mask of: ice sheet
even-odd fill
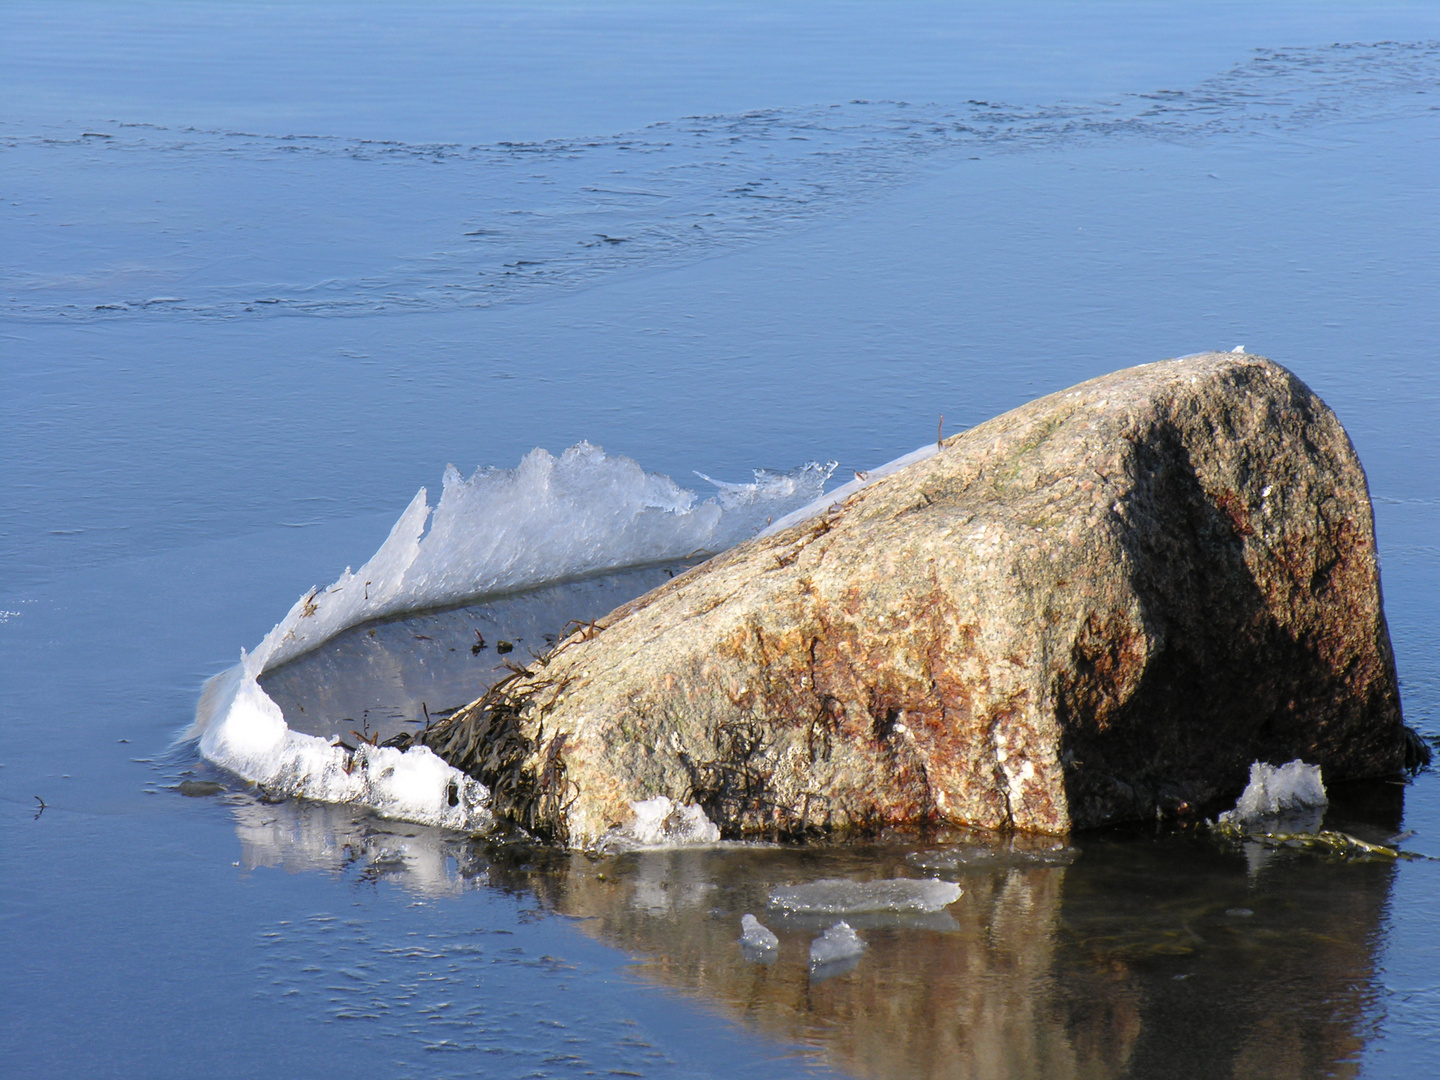
[[[1323,784],[1320,766],[1307,764],[1298,759],[1278,767],[1257,761],[1251,764],[1249,782],[1233,810],[1219,816],[1222,823],[1244,824],[1279,815],[1320,808],[1328,805],[1328,798]]]
[[[820,914],[845,914],[865,912],[937,912],[958,899],[963,890],[956,883],[932,879],[894,879],[864,882],[830,877],[806,884],[778,888],[770,894],[770,907],[793,913]]]
[[[769,520],[817,498],[835,465],[812,462],[787,473],[757,470],[754,484],[718,484],[717,497],[703,500],[668,477],[644,471],[638,463],[582,441],[557,457],[542,449],[532,450],[515,469],[482,468],[466,480],[452,464],[445,471],[442,493],[427,534],[421,536],[430,513],[426,489],[421,488],[378,551],[358,572],[347,571],[329,587],[306,592],[251,656],[257,675],[315,648],[345,629],[374,619],[496,595],[611,570],[715,553],[757,533]]]
[[[288,729],[280,709],[259,684],[260,675],[299,657],[352,627],[380,618],[572,580],[602,572],[715,553],[753,535],[773,517],[812,500],[821,492],[835,464],[810,463],[787,473],[757,469],[754,484],[717,483],[717,496],[703,501],[665,476],[646,472],[634,461],[582,441],[557,457],[537,447],[513,469],[483,468],[466,480],[453,465],[446,468],[441,497],[432,517],[425,488],[420,489],[375,555],[356,573],[348,568],[330,587],[309,589],[252,653],[241,652],[240,664],[207,682],[187,737],[196,739],[203,757],[276,794],[365,806],[384,816],[466,830],[482,830],[491,826],[487,790],[422,747],[401,751],[363,744],[353,749]],[[623,839],[637,846],[718,841],[718,831],[696,807],[663,807],[654,800],[637,804],[637,818]]]

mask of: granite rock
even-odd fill
[[[1399,773],[1407,745],[1382,599],[1367,478],[1335,413],[1289,371],[1256,355],[1206,354],[1122,370],[1035,401],[946,440],[936,454],[871,483],[808,520],[727,551],[586,627],[420,738],[491,788],[497,814],[554,842],[588,848],[627,825],[633,802],[660,796],[700,806],[726,837],[795,837],[940,822],[1050,833],[1207,807],[1237,795],[1254,760],[1319,763],[1327,781]]]

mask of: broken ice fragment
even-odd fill
[[[742,935],[739,943],[746,949],[770,951],[778,949],[779,939],[773,932],[760,923],[754,915],[746,913],[742,918]]]
[[[634,816],[631,821],[609,831],[597,842],[597,849],[609,853],[697,844],[711,844],[720,841],[720,830],[708,818],[700,807],[692,804],[677,804],[661,794],[649,800],[632,801],[629,805]]]
[[[963,891],[957,884],[936,879],[896,879],[862,882],[845,879],[824,879],[807,884],[774,889],[769,899],[769,906],[793,913],[838,914],[885,911],[900,912],[937,912],[957,900]]]
[[[836,962],[858,957],[866,950],[866,944],[844,920],[835,923],[818,938],[813,941],[810,948],[810,963],[813,968]]]
[[[1235,808],[1220,815],[1221,824],[1240,824],[1288,813],[1325,807],[1329,802],[1322,780],[1320,766],[1307,764],[1297,759],[1278,767],[1257,761],[1250,766],[1250,779]]]

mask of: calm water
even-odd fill
[[[10,3],[0,13],[0,820],[0,1072],[7,1076],[324,1076],[1391,1077],[1440,1073],[1440,862],[1338,864],[1136,829],[1078,837],[1072,863],[1037,866],[1024,839],[954,876],[965,895],[939,916],[856,922],[870,949],[851,970],[811,979],[804,952],[821,926],[765,910],[771,887],[815,878],[913,876],[916,851],[976,837],[897,838],[859,849],[639,853],[595,861],[441,834],[319,805],[267,804],[171,743],[190,718],[200,683],[256,643],[304,590],[366,560],[415,491],[451,463],[513,465],[529,448],[591,441],[681,480],[836,458],[845,477],[954,429],[1087,377],[1130,364],[1240,343],[1293,368],[1339,412],[1369,472],[1408,722],[1440,736],[1440,261],[1440,14],[1432,5],[916,4],[287,5]],[[353,640],[286,672],[285,705],[398,725],[464,698],[467,635],[510,616],[471,609],[382,630],[393,666],[358,683]],[[1332,823],[1375,838],[1412,829],[1411,850],[1440,856],[1440,782],[1429,772],[1412,783],[1333,792]],[[782,939],[773,964],[751,964],[734,943],[745,911],[760,913]],[[219,795],[182,797],[183,780],[220,780]]]

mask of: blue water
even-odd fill
[[[0,1070],[7,1076],[349,1075],[942,1076],[1412,1076],[1440,1072],[1440,911],[1436,863],[1343,867],[1295,858],[1256,868],[1207,848],[1130,835],[1087,839],[1074,867],[998,873],[968,881],[951,929],[874,928],[869,966],[812,986],[792,962],[811,929],[782,926],[782,960],[755,972],[729,946],[771,881],[902,867],[901,850],[623,859],[607,871],[245,794],[184,799],[173,785],[214,775],[171,739],[189,721],[199,684],[256,642],[306,588],[368,558],[419,484],[437,484],[444,463],[511,465],[536,444],[557,451],[583,438],[681,479],[836,457],[843,477],[958,428],[1084,378],[1138,362],[1238,344],[1290,366],[1339,412],[1368,470],[1408,723],[1440,735],[1440,545],[1440,263],[1440,14],[1432,5],[945,5],[12,4],[0,17],[0,854]],[[1359,823],[1417,830],[1408,847],[1440,856],[1440,785],[1426,772],[1392,804],[1371,796],[1336,809]]]

